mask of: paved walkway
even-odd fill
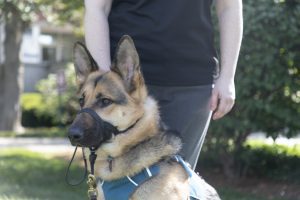
[[[16,138],[0,137],[0,150],[2,149],[15,148],[24,148],[32,151],[48,153],[59,154],[68,154],[73,152],[74,151],[74,147],[72,146],[67,138]],[[295,145],[300,144],[300,136],[290,139],[283,137],[276,138],[275,143],[279,144],[283,144],[291,146]],[[254,133],[256,134],[252,134],[247,138],[250,139],[256,139],[264,141],[271,144],[274,142],[274,140],[270,138],[266,138],[265,134],[259,133]]]
[[[70,153],[74,151],[74,147],[72,146],[71,145],[68,139],[60,138],[12,138],[0,137],[0,150],[2,149],[17,148],[24,148],[33,151],[48,153],[62,154],[66,154]]]

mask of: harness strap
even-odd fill
[[[131,177],[127,176],[118,180],[102,182],[102,187],[104,194],[106,200],[128,200],[137,187],[142,184],[146,181],[155,176],[159,174],[160,169],[159,165],[155,164],[147,168],[146,168],[139,173]],[[189,185],[189,200],[195,200],[206,199],[206,193],[201,186],[202,186],[204,181],[194,172],[182,158],[182,157],[178,155],[171,156],[172,161],[179,163],[185,170],[188,175]]]
[[[101,183],[104,194],[106,200],[128,200],[132,194],[137,188],[140,185],[151,178],[159,174],[160,169],[159,165],[156,164],[149,167],[150,168],[145,168],[139,173],[135,175],[130,177],[128,176],[123,177],[123,178],[111,181],[106,181]]]
[[[149,177],[152,177],[152,174],[148,167],[146,168],[146,172],[147,172]]]
[[[139,187],[139,184],[133,180],[133,179],[128,176],[125,177],[131,182],[131,183],[137,187],[138,185]],[[153,176],[151,171],[148,167],[146,168],[145,169],[145,170],[148,176],[148,178],[151,178]],[[101,181],[101,187],[104,183],[104,181]]]
[[[173,159],[180,164],[181,164],[181,165],[185,170],[188,174],[189,177],[192,177],[194,172],[187,164],[183,159],[182,157],[178,155],[175,155],[171,157],[173,158]]]
[[[129,181],[137,187],[139,185],[137,183],[132,180],[129,176],[126,176]]]

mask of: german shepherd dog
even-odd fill
[[[111,197],[111,194],[105,194],[102,186],[98,187],[100,199],[105,200],[115,199],[120,200],[124,199],[137,200],[178,200],[197,199],[190,196],[189,175],[185,166],[174,159],[180,150],[182,145],[180,138],[166,129],[161,123],[157,103],[148,93],[140,68],[139,57],[132,39],[128,36],[123,36],[119,42],[114,59],[111,66],[111,70],[106,72],[100,70],[85,46],[77,42],[74,47],[74,60],[80,105],[84,111],[78,113],[69,129],[69,139],[73,145],[94,148],[98,156],[95,165],[95,174],[103,183],[127,179],[136,187],[126,197],[122,197],[122,190],[114,190],[113,196],[121,194],[121,197]],[[215,190],[199,177],[200,200],[220,200]],[[131,178],[146,169],[151,177],[139,184]],[[154,176],[150,171],[151,166],[157,167],[158,171]]]

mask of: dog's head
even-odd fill
[[[143,104],[147,96],[147,92],[140,69],[140,63],[137,51],[132,40],[129,36],[123,36],[119,42],[113,62],[110,71],[106,72],[101,71],[89,52],[85,46],[80,43],[76,43],[74,47],[74,60],[78,90],[79,100],[82,110],[77,115],[70,127],[68,135],[70,140],[73,145],[96,148],[106,141],[135,125],[135,124],[144,114]]]

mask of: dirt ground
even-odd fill
[[[229,180],[219,171],[208,170],[204,169],[206,170],[202,170],[201,176],[209,183],[217,188],[221,188],[225,186],[232,188],[240,192],[253,194],[258,196],[265,197],[269,200],[277,199],[294,200],[300,200],[300,185],[284,182],[275,181],[264,178],[247,177],[237,181],[233,181]]]

